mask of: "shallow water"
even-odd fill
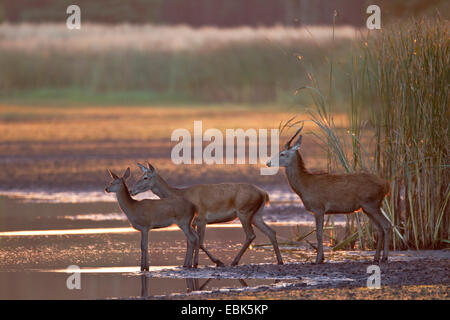
[[[121,298],[154,296],[190,292],[200,290],[212,290],[220,288],[238,288],[272,284],[277,280],[249,279],[244,280],[236,279],[193,279],[151,278],[137,274],[133,275],[122,272],[118,270],[113,272],[103,272],[99,270],[80,274],[80,289],[68,289],[66,283],[71,274],[59,272],[0,272],[0,299],[88,299]]]
[[[18,192],[5,194],[0,199],[0,299],[92,299],[114,297],[121,298],[172,294],[198,290],[208,290],[228,288],[243,288],[274,284],[280,281],[288,282],[294,279],[279,279],[275,276],[264,274],[248,274],[241,280],[239,274],[221,274],[218,268],[189,273],[179,267],[183,263],[186,246],[184,234],[176,227],[150,231],[150,272],[143,275],[139,272],[140,246],[140,234],[132,229],[112,196],[95,193],[72,193],[52,195],[46,192]],[[286,211],[286,205],[294,200],[290,194],[284,197],[282,192],[273,192],[272,207],[266,208],[266,219],[276,232],[282,249],[282,242],[293,239],[298,231],[304,234],[311,230],[310,217],[292,211],[288,214],[279,214]],[[246,235],[237,221],[232,223],[208,225],[205,246],[228,266],[241,247]],[[273,250],[264,234],[255,229],[257,236],[252,246],[242,257],[240,264],[276,263]],[[69,290],[65,284],[71,274],[65,272],[70,264],[80,267],[81,290]],[[200,253],[200,266],[213,266],[204,253]],[[286,262],[296,262],[300,257],[282,254]],[[293,202],[294,209],[301,211],[300,204]]]

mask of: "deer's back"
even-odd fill
[[[255,206],[259,207],[261,203],[266,201],[267,193],[263,190],[254,185],[245,183],[222,183],[220,184],[214,184],[196,185],[183,189],[183,196],[196,205],[199,209],[199,211],[206,211],[213,212],[237,209],[242,211],[253,210]]]

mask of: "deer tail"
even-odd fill
[[[270,200],[269,195],[266,191],[265,194],[265,204],[267,207],[270,203]]]
[[[387,196],[390,192],[390,183],[387,181],[385,181],[384,184],[384,189],[383,191],[385,196]]]

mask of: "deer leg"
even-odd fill
[[[374,262],[379,262],[380,260],[381,249],[384,243],[383,257],[382,262],[386,261],[388,252],[390,236],[390,225],[388,221],[383,217],[381,212],[379,208],[363,207],[364,212],[365,212],[374,224],[377,229],[378,236],[377,243],[376,253],[374,258]]]
[[[149,230],[145,229],[141,231],[141,271],[149,271],[148,252],[148,236]]]
[[[377,230],[378,237],[377,242],[376,251],[374,259],[375,260],[373,261],[378,263],[380,260],[380,255],[383,244],[384,235],[383,230],[381,226],[377,220],[373,217],[371,217],[372,222],[375,226]]]
[[[190,257],[190,264],[188,260],[189,268],[191,265],[195,268],[199,267],[198,266],[199,248],[199,237],[196,231],[190,226],[188,226],[188,229],[191,236],[190,243],[191,241],[192,250],[193,252]],[[193,263],[192,260],[192,254],[193,256]]]
[[[387,219],[383,217],[385,222],[384,223],[382,226],[383,227],[384,235],[384,245],[382,262],[386,262],[388,261],[389,247],[390,239],[391,235],[392,227],[390,223]]]
[[[196,238],[193,233],[193,231],[191,234],[191,225],[188,223],[184,224],[180,224],[179,226],[180,228],[184,233],[187,239],[187,247],[186,254],[184,262],[183,267],[187,268],[191,268],[192,266],[192,258],[194,253],[194,249],[196,246]]]
[[[373,216],[377,221],[383,233],[384,246],[383,249],[383,256],[381,260],[381,262],[387,262],[389,249],[390,237],[391,230],[392,228],[390,223],[383,215],[380,208],[378,207],[373,211],[377,214]]]
[[[205,252],[209,259],[219,267],[224,267],[225,265],[220,260],[216,258],[205,248],[203,244],[204,242],[206,227],[206,223],[202,221],[197,221],[197,230],[199,237],[199,244],[201,249]]]
[[[191,233],[194,239],[194,258],[193,267],[196,268],[198,267],[199,253],[199,247],[200,243],[198,234],[194,230],[191,226],[190,231],[191,229]]]
[[[240,214],[238,214],[238,216],[240,220],[246,234],[246,239],[240,251],[233,261],[231,265],[234,266],[238,264],[242,256],[256,236],[251,225],[252,216],[251,215],[247,216],[244,216]]]
[[[363,208],[363,210],[367,215],[376,228],[378,237],[377,242],[376,252],[374,258],[374,262],[378,263],[380,259],[380,254],[383,241],[384,234],[380,224],[373,214],[373,211],[369,208]]]
[[[283,264],[283,262],[279,248],[276,237],[276,235],[275,231],[268,226],[264,221],[258,211],[254,216],[253,219],[253,224],[269,238],[273,246],[277,259],[278,264]]]
[[[318,213],[314,213],[315,217],[316,227],[317,247],[317,251],[316,262],[314,263],[318,264],[323,263],[324,259],[323,246],[323,230],[324,218],[324,214],[325,213],[322,212]]]

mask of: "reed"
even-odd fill
[[[448,242],[449,228],[450,167],[449,158],[449,126],[450,120],[448,86],[449,73],[448,66],[450,62],[448,24],[437,16],[437,20],[411,20],[404,26],[394,26],[377,36],[368,39],[365,51],[369,62],[368,68],[373,75],[373,90],[379,98],[377,103],[371,105],[372,120],[375,125],[377,146],[374,161],[379,173],[391,181],[391,193],[385,202],[385,206],[393,222],[401,228],[404,241],[394,235],[393,242],[394,247],[437,248]]]
[[[332,101],[316,85],[312,75],[313,85],[301,87],[312,92],[315,108],[310,111],[311,119],[320,129],[315,135],[329,152],[329,169],[348,172],[367,171],[374,173],[390,181],[391,192],[384,200],[383,213],[394,226],[391,246],[395,249],[411,248],[416,249],[441,248],[449,244],[449,199],[450,195],[449,130],[450,117],[448,87],[450,57],[449,50],[448,24],[438,17],[434,20],[422,19],[388,27],[375,34],[369,34],[355,42],[350,61],[345,68],[350,89],[347,108],[350,126],[346,128],[338,127],[333,117]],[[366,218],[360,215],[352,215],[347,219],[347,237],[334,247],[354,246],[355,240],[359,239],[360,248],[373,247],[375,235]],[[330,80],[334,78],[333,69],[331,65]]]

